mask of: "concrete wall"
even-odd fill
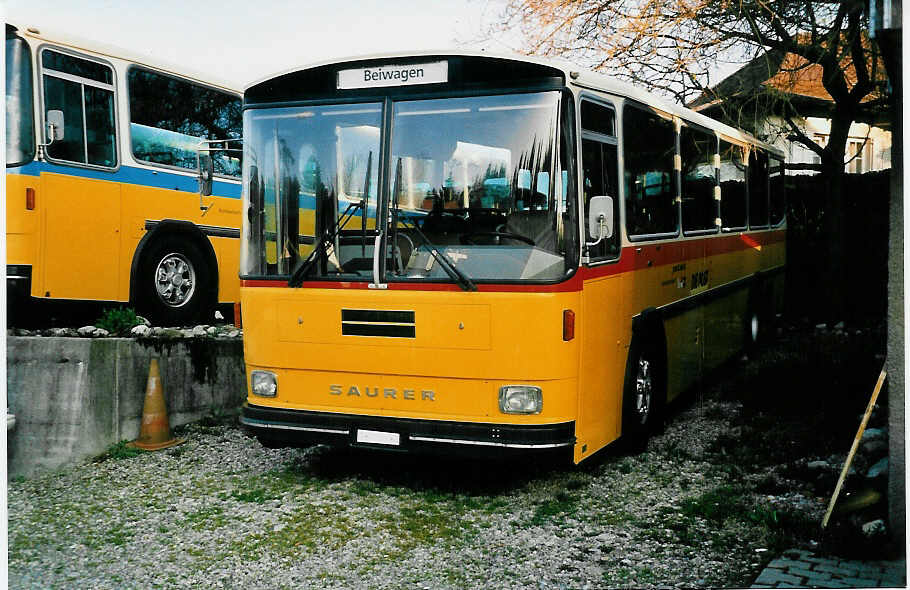
[[[893,128],[896,140],[893,152],[895,168],[891,178],[891,197],[890,206],[888,308],[888,345],[887,365],[889,389],[888,407],[889,413],[889,481],[888,492],[890,524],[893,540],[900,546],[906,546],[906,470],[905,461],[906,427],[905,369],[906,365],[905,330],[907,324],[904,286],[906,282],[904,253],[906,229],[905,224],[903,177],[904,168],[902,78],[891,78],[894,91],[892,110],[894,119]],[[894,59],[900,60],[899,45]]]
[[[8,472],[10,476],[25,475],[55,468],[101,454],[111,445],[125,439],[132,440],[138,436],[151,357],[158,358],[166,406],[171,427],[197,420],[213,410],[236,408],[243,403],[246,390],[241,340],[194,339],[159,342],[119,338],[100,339],[32,337],[7,337],[7,380],[9,412],[15,414],[17,424],[8,434]]]

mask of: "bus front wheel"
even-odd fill
[[[623,396],[623,409],[622,434],[628,445],[633,451],[643,451],[650,435],[659,430],[666,398],[666,393],[662,356],[654,342],[641,338],[635,338],[631,346],[627,365]]]
[[[210,293],[212,281],[212,275],[201,252],[192,242],[173,236],[167,236],[160,240],[149,249],[144,258],[140,274],[140,294],[144,303],[143,310],[157,325],[177,326],[189,324],[201,319],[210,305]]]

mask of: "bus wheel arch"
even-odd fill
[[[207,316],[218,301],[218,269],[216,256],[209,240],[194,224],[185,221],[165,220],[155,225],[141,240],[134,253],[130,277],[130,302],[159,325],[179,325],[194,322]]]
[[[662,315],[658,310],[649,307],[633,320],[632,338],[626,364],[622,401],[622,435],[633,450],[643,450],[649,436],[662,430],[667,394],[667,363],[666,340]]]

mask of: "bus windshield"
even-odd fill
[[[32,98],[33,94],[31,57],[28,46],[25,41],[20,38],[8,35],[6,39],[5,53],[6,81],[5,101],[6,109],[6,158],[7,166],[20,165],[31,161],[35,154],[34,118]]]
[[[241,265],[243,274],[285,276],[302,267],[306,279],[372,281],[378,268],[384,268],[383,280],[449,282],[467,278],[471,281],[559,280],[567,273],[566,242],[574,240],[574,232],[564,230],[569,175],[559,169],[560,92],[551,91],[505,95],[395,101],[391,103],[391,138],[382,137],[382,103],[252,109],[245,113],[244,184],[248,210]],[[374,249],[379,242],[386,245],[383,261],[374,261]],[[381,170],[387,170],[386,191],[380,196],[379,180]],[[380,147],[387,138],[390,153],[380,162]],[[384,223],[379,221],[378,211],[388,212]]]

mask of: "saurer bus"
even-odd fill
[[[6,153],[7,287],[11,298],[129,302],[159,323],[179,324],[209,317],[216,303],[236,302],[239,296],[238,247],[240,216],[240,155],[224,149],[214,154],[213,196],[201,200],[197,185],[199,148],[225,147],[207,140],[240,139],[242,96],[222,83],[215,83],[119,50],[61,36],[44,34],[36,28],[20,29],[6,25]]]
[[[781,302],[785,256],[783,154],[747,134],[605,76],[537,59],[462,53],[369,56],[297,69],[253,84],[244,93],[241,255],[241,297],[249,394],[241,420],[266,445],[328,444],[408,451],[481,452],[564,450],[578,463],[621,436],[642,441],[660,421],[668,402],[696,384],[701,375],[762,340]]]

